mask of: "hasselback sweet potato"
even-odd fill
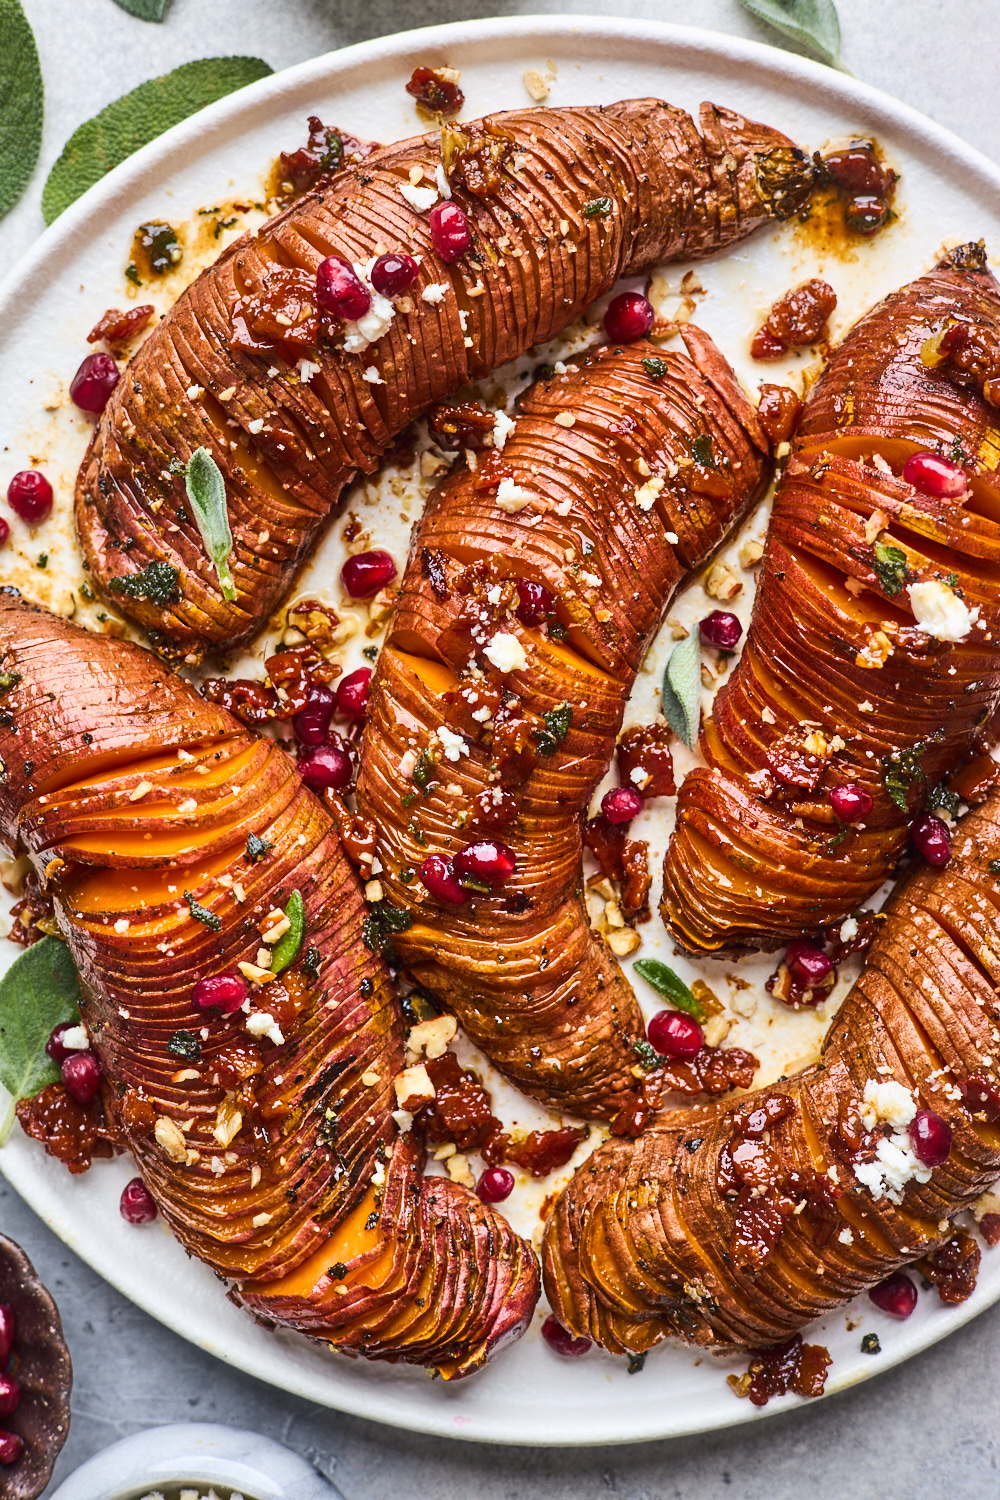
[[[946,772],[961,759],[995,706],[1000,682],[1000,437],[993,409],[974,386],[935,364],[937,337],[956,321],[998,330],[1000,291],[978,246],[965,246],[947,255],[933,271],[890,296],[862,319],[837,350],[807,402],[793,451],[777,492],[749,634],[739,665],[717,696],[701,742],[708,765],[689,774],[679,794],[676,829],[665,862],[662,914],[677,942],[690,951],[720,954],[776,944],[844,917],[884,881],[906,844],[908,824]],[[934,495],[904,478],[905,461],[921,452],[944,456],[952,495]],[[839,785],[856,785],[872,799],[872,811],[849,827],[838,819],[830,792]]]
[[[273,741],[256,737],[135,646],[88,634],[5,593],[0,598],[0,754],[7,773],[0,787],[0,833],[11,846],[26,849],[55,902],[56,915],[79,970],[86,1024],[104,1073],[104,1108],[174,1232],[186,1248],[234,1284],[234,1293],[255,1311],[353,1353],[433,1365],[449,1375],[467,1373],[527,1325],[538,1292],[534,1252],[464,1187],[424,1179],[421,1146],[395,1134],[393,1078],[403,1064],[401,1024],[384,965],[362,944],[363,898],[325,807],[305,788],[294,764]],[[240,967],[249,981],[247,1004],[231,1013],[195,1003],[195,984]],[[301,940],[288,916],[297,890],[305,917]],[[280,972],[274,934],[292,933]]]
[[[710,105],[702,106],[699,133],[687,114],[654,99],[591,109],[529,109],[502,114],[388,147],[345,169],[334,180],[231,248],[193,284],[139,350],[103,415],[77,482],[77,525],[86,562],[103,593],[147,629],[156,643],[185,653],[244,640],[264,625],[353,474],[373,471],[395,436],[434,401],[558,333],[620,277],[667,259],[711,254],[801,204],[811,182],[809,161],[781,133]],[[403,299],[379,299],[364,328],[318,319],[315,298],[316,267],[332,253],[364,266],[381,250],[404,250],[420,259],[419,278]],[[186,503],[182,467],[200,446],[209,449],[226,478],[237,602],[227,605]],[[443,149],[448,191],[468,216],[472,245],[458,261],[445,262],[434,248],[427,212],[412,206],[442,171]]]
[[[950,1220],[1000,1176],[1000,1067],[998,1063],[1000,891],[994,865],[1000,842],[1000,798],[996,793],[961,823],[951,864],[936,872],[924,866],[895,894],[862,973],[832,1024],[819,1063],[728,1105],[667,1115],[636,1142],[611,1142],[587,1161],[561,1196],[546,1229],[543,1261],[546,1292],[560,1321],[613,1351],[646,1349],[667,1335],[719,1349],[773,1344],[951,1238]],[[936,1166],[922,1165],[912,1149],[918,1109],[937,1118],[920,1133],[940,1146]]]
[[[725,360],[705,334],[688,325],[685,354],[643,342],[584,354],[522,397],[502,451],[449,477],[432,495],[414,537],[396,613],[373,680],[358,789],[358,807],[375,824],[384,896],[413,920],[393,941],[407,971],[454,1011],[468,1037],[521,1089],[555,1108],[606,1119],[622,1109],[636,1089],[633,1042],[643,1035],[642,1015],[613,955],[591,929],[581,887],[582,817],[610,761],[636,672],[679,584],[707,558],[761,492],[770,468],[768,442]],[[495,887],[472,879],[451,898],[435,889],[427,861],[461,861],[464,846],[483,840],[499,840],[512,867]]]

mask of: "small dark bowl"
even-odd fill
[[[20,1405],[13,1414],[0,1418],[0,1427],[17,1433],[24,1441],[24,1453],[16,1464],[0,1468],[0,1492],[6,1500],[35,1500],[47,1486],[57,1457],[69,1433],[72,1368],[56,1304],[40,1280],[26,1254],[11,1240],[0,1234],[0,1302],[12,1305],[15,1316],[15,1337],[9,1372],[17,1377],[23,1390]]]

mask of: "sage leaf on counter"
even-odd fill
[[[42,212],[49,225],[72,203],[114,167],[168,129],[222,97],[273,73],[269,65],[258,58],[240,56],[197,60],[144,83],[107,106],[73,133],[52,169],[43,189]]]
[[[208,555],[215,566],[224,598],[231,603],[236,600],[236,592],[229,565],[229,559],[233,547],[223,475],[209,451],[202,446],[193,452],[184,471],[187,494],[191,511],[199,530]]]
[[[32,1097],[47,1085],[60,1080],[60,1070],[44,1050],[54,1028],[65,1022],[79,1022],[79,986],[76,970],[65,942],[47,935],[21,953],[0,982],[0,1081],[11,1098],[0,1119],[0,1146],[7,1140],[15,1118],[17,1100]]]
[[[833,66],[839,66],[841,38],[838,14],[833,0],[739,0],[745,9],[809,51],[812,55]]]
[[[290,924],[289,928],[273,946],[271,971],[276,974],[281,973],[295,960],[302,946],[305,930],[305,910],[302,896],[298,890],[293,890],[284,909],[284,914]]]
[[[672,651],[665,673],[662,692],[663,712],[669,724],[689,748],[693,748],[699,730],[701,693],[701,661],[699,632],[696,626],[686,639],[678,643]]]
[[[662,995],[671,1001],[674,1008],[684,1012],[700,1023],[704,1023],[708,1015],[689,988],[677,974],[665,964],[655,959],[639,959],[633,965],[634,971]]]
[[[169,5],[170,0],[114,0],[117,5],[130,14],[144,21],[161,22]]]
[[[19,0],[0,0],[0,216],[4,215],[20,197],[35,168],[42,139],[44,89],[38,54],[33,34]]]

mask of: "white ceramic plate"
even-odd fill
[[[529,103],[521,78],[526,67],[552,72],[551,104],[593,104],[653,93],[693,110],[706,98],[769,121],[812,149],[855,131],[875,134],[901,175],[900,222],[846,258],[825,258],[795,225],[776,229],[697,271],[706,292],[697,313],[750,385],[773,376],[747,359],[749,339],[774,297],[810,274],[824,273],[841,296],[833,330],[840,332],[880,295],[930,266],[943,242],[980,237],[1000,248],[1000,174],[990,163],[923,117],[843,75],[753,43],[654,23],[547,17],[464,23],[363,44],[289,70],[208,109],[139,152],[60,218],[0,290],[1,480],[33,459],[44,464],[59,494],[54,519],[32,532],[18,523],[0,559],[0,578],[59,608],[79,582],[69,515],[73,481],[90,423],[65,401],[68,380],[86,349],[83,336],[102,311],[127,295],[122,273],[135,226],[152,216],[198,225],[198,210],[261,197],[261,182],[276,152],[300,143],[307,113],[371,139],[392,140],[420,129],[402,86],[417,63],[460,66],[468,116]],[[61,1238],[128,1297],[178,1333],[255,1376],[318,1403],[425,1432],[505,1443],[606,1444],[689,1433],[758,1418],[795,1404],[794,1396],[770,1403],[765,1414],[734,1398],[722,1377],[737,1362],[721,1363],[673,1346],[653,1351],[639,1375],[597,1352],[578,1362],[560,1361],[533,1330],[486,1372],[453,1387],[402,1368],[347,1362],[289,1333],[266,1333],[227,1302],[214,1275],[186,1257],[161,1223],[139,1231],[121,1221],[116,1200],[132,1169],[124,1159],[74,1179],[17,1131],[0,1154],[0,1170]],[[908,1323],[896,1324],[865,1303],[828,1319],[810,1335],[834,1356],[827,1391],[835,1392],[916,1353],[1000,1297],[1000,1256],[986,1254],[978,1290],[963,1307],[947,1310],[927,1294]],[[759,1004],[753,1017],[738,1017],[729,1041],[752,1047],[763,1061],[759,1082],[799,1066],[815,1049],[828,1016],[791,1016],[763,993],[769,962],[757,959],[740,966]],[[352,503],[375,541],[404,556],[406,527],[419,505],[418,487],[404,477],[398,490],[359,487]],[[337,527],[318,551],[304,588],[337,599],[336,580],[344,550]],[[632,699],[636,718],[652,713],[668,638],[653,651]],[[538,1235],[538,1206],[551,1181],[522,1186],[510,1209],[517,1228]],[[203,215],[180,275],[214,252],[240,225],[214,240]],[[507,1091],[499,1091],[505,1121],[530,1127],[545,1115]],[[643,929],[643,957],[659,952],[690,976],[697,970],[672,958],[659,922]],[[670,810],[643,814],[655,857],[669,833]],[[697,585],[674,612],[693,621],[706,611],[706,597]],[[880,1357],[860,1354],[861,1333],[875,1331],[883,1343]],[[671,268],[659,289],[667,306],[685,268]],[[704,977],[723,994],[722,966],[706,964]],[[94,614],[77,600],[80,620]],[[749,586],[738,604],[749,611]]]

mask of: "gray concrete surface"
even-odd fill
[[[604,1450],[513,1449],[460,1444],[405,1434],[318,1408],[256,1383],[184,1343],[129,1304],[71,1255],[0,1180],[0,1227],[25,1247],[61,1307],[76,1371],[71,1434],[56,1472],[57,1480],[94,1452],[140,1427],[180,1420],[214,1420],[267,1433],[307,1455],[352,1500],[752,1500],[994,1500],[1000,1495],[1000,1307],[900,1369],[834,1399],[729,1434]],[[280,68],[336,47],[416,25],[496,14],[576,11],[663,19],[765,40],[773,36],[731,0],[489,0],[428,0],[416,6],[392,0],[174,0],[167,25],[140,24],[107,0],[23,0],[39,44],[48,91],[43,162],[26,197],[0,224],[0,265],[5,271],[42,229],[38,205],[44,175],[72,130],[102,106],[146,78],[198,56],[251,51]],[[996,52],[1000,45],[1000,5],[994,0],[839,0],[847,69],[929,114],[996,159],[1000,157],[1000,114],[996,101]]]

